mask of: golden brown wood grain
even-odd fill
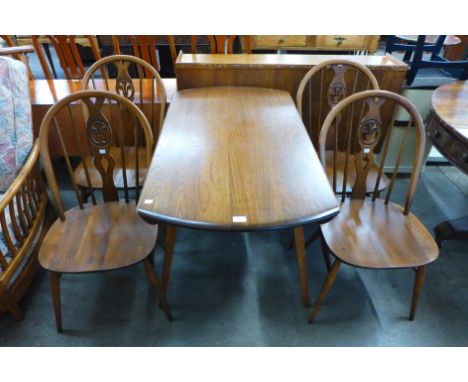
[[[245,231],[260,229],[284,228],[328,218],[337,212],[337,202],[321,166],[291,97],[287,92],[278,90],[240,87],[219,87],[194,89],[178,92],[174,97],[163,128],[142,193],[138,207],[139,213],[147,219],[200,228]],[[233,223],[233,216],[246,216],[246,223]]]
[[[61,273],[68,273],[91,272],[116,269],[132,265],[141,261],[149,255],[156,243],[159,228],[146,223],[136,214],[134,202],[119,201],[94,205],[86,204],[83,209],[75,207],[65,212],[65,221],[56,220],[49,231],[39,253],[39,260],[41,265],[48,270]]]
[[[456,166],[465,173],[468,173],[468,81],[460,81],[441,86],[435,90],[432,96],[432,104],[428,126],[428,134],[433,144]]]
[[[301,81],[310,69],[326,61],[333,60],[348,60],[366,66],[376,78],[381,89],[399,93],[403,85],[408,65],[389,55],[382,56],[338,55],[300,55],[292,54],[288,55],[268,54],[236,55],[186,54],[179,54],[176,64],[177,89],[181,90],[193,88],[220,86],[249,86],[279,89],[288,91],[295,99]],[[393,113],[392,104],[384,107],[382,117],[386,127],[392,119]],[[319,97],[315,97],[311,108],[316,114],[319,109]],[[317,130],[314,126],[314,131],[308,132],[317,148]],[[364,90],[367,84],[362,76],[357,86],[357,90]],[[353,88],[352,75],[346,79],[349,88]],[[318,86],[316,81],[313,86]],[[316,119],[314,114],[312,120]],[[377,152],[381,151],[379,146]]]
[[[385,205],[384,200],[378,198],[374,203],[371,199],[361,200],[347,200],[340,206],[340,213],[329,222],[321,225],[322,231],[328,246],[332,252],[344,262],[355,266],[367,268],[410,268],[428,264],[437,258],[439,251],[431,235],[415,215],[411,213],[405,216],[402,212],[402,207],[392,203]]]

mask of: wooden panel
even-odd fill
[[[329,218],[338,212],[337,202],[291,97],[287,92],[269,89],[238,87],[218,87],[186,90],[176,94],[169,109],[138,205],[138,212],[150,222],[160,221],[199,228],[243,231],[289,227]]]
[[[34,80],[30,82],[30,89],[33,117],[33,127],[34,137],[38,136],[41,123],[45,115],[51,106],[58,100],[74,92],[81,90],[81,80]],[[75,147],[75,142],[72,126],[67,126],[70,122],[69,118],[61,119],[59,114],[58,119],[61,126],[64,126],[63,132],[65,141],[69,150],[69,155],[74,156],[79,154],[78,147]],[[151,107],[149,103],[151,100],[151,93],[143,91],[144,104],[142,109],[146,117],[151,121]],[[176,84],[174,79],[163,79],[167,94],[168,103],[175,91]],[[50,143],[50,151],[53,156],[63,156],[58,139],[52,137]],[[71,108],[74,116],[79,122],[82,118],[80,105],[72,105]],[[154,119],[157,121],[159,116],[159,100],[156,94],[155,99],[157,104],[153,107],[155,115]],[[97,90],[105,90],[105,85],[103,80],[95,80]],[[109,80],[109,87],[115,86],[113,80]],[[135,99],[139,99],[139,94],[135,94]],[[147,88],[143,82],[143,89]]]
[[[259,35],[254,37],[254,46],[257,48],[261,48],[263,49],[268,48],[281,49],[284,47],[306,47],[306,35],[287,35],[283,36],[277,35]]]
[[[310,50],[328,50],[365,51],[373,53],[376,51],[380,36],[376,35],[258,35],[252,36],[253,44],[252,49],[265,49]]]
[[[401,61],[389,55],[383,56],[326,55],[287,55],[265,54],[239,55],[180,54],[176,62],[177,89],[181,90],[190,88],[214,86],[250,86],[265,87],[286,90],[295,98],[300,81],[310,68],[324,61],[332,59],[348,59],[362,64],[368,67],[377,78],[382,89],[400,92],[407,69],[407,65]]]

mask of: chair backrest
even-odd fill
[[[125,201],[129,202],[129,191],[131,186],[135,188],[135,200],[139,199],[140,185],[138,181],[140,174],[138,155],[136,155],[136,168],[131,170],[136,173],[134,185],[129,185],[127,181],[128,176],[126,164],[128,160],[124,147],[132,147],[136,153],[144,146],[146,163],[150,162],[153,149],[153,137],[149,123],[143,113],[136,105],[126,98],[116,93],[104,91],[86,90],[70,94],[53,105],[46,114],[41,124],[39,138],[42,161],[56,211],[61,220],[65,219],[64,210],[56,177],[52,164],[49,148],[49,142],[53,139],[59,141],[72,187],[75,193],[79,206],[83,209],[83,200],[76,182],[71,158],[68,153],[67,145],[73,145],[78,147],[79,156],[78,161],[83,168],[93,204],[97,203],[96,191],[92,188],[89,164],[92,160],[93,170],[98,172],[102,181],[102,198],[104,202],[118,201],[119,197],[113,176],[115,165],[111,150],[119,150],[121,156]],[[127,136],[130,121],[133,131],[132,137]],[[85,109],[84,113],[72,112],[76,107]],[[72,129],[62,129],[62,126],[72,126]],[[68,123],[59,124],[68,119]]]
[[[166,39],[169,46],[172,63],[175,68],[175,62],[177,58],[177,54],[174,39],[174,37],[170,35],[166,36],[146,35],[131,35],[123,36],[113,35],[112,39],[114,54],[120,55],[121,53],[122,38],[128,38],[129,41],[132,47],[134,56],[142,59],[154,67],[157,71],[161,70],[159,59],[156,51],[162,37]],[[146,76],[150,76],[149,72],[145,71]]]
[[[206,36],[191,35],[191,53],[193,54],[198,53],[197,46],[200,40],[200,37],[206,37],[208,40],[210,48],[209,53],[212,54],[232,54],[233,50],[234,42],[238,36],[236,35],[204,35]],[[243,36],[245,44],[244,48],[246,53],[251,53],[251,43],[250,36]]]
[[[333,132],[343,135],[343,139],[346,143],[346,151],[343,181],[343,190],[348,180],[348,164],[351,159],[351,148],[355,143],[359,146],[354,158],[356,175],[356,180],[352,188],[351,198],[363,200],[366,196],[366,183],[369,170],[376,163],[375,154],[376,147],[381,143],[383,148],[379,158],[380,164],[372,197],[374,201],[379,195],[379,187],[386,162],[389,145],[394,127],[393,120],[386,130],[382,124],[381,111],[384,104],[389,103],[400,106],[409,116],[409,122],[405,129],[396,160],[390,182],[385,195],[385,203],[389,202],[393,191],[401,159],[403,155],[408,138],[410,130],[414,125],[416,140],[413,158],[412,171],[406,195],[405,202],[404,215],[409,213],[421,170],[425,145],[425,131],[423,122],[419,112],[412,103],[400,95],[392,92],[380,90],[368,90],[351,95],[340,102],[329,113],[322,126],[319,141],[321,165],[326,166],[326,147],[327,135]],[[336,121],[340,115],[345,114],[352,116],[355,112],[359,119],[349,118],[337,125]],[[346,193],[341,193],[341,202],[345,201]],[[337,151],[333,150],[335,156]],[[337,171],[335,166],[333,172]]]
[[[367,67],[353,61],[341,59],[334,59],[325,61],[315,66],[308,71],[300,83],[296,96],[296,106],[300,114],[312,140],[318,151],[318,140],[322,124],[325,118],[332,109],[343,99],[350,95],[360,91],[372,89],[377,91],[379,87],[377,79]],[[338,142],[339,146],[343,146],[343,142]]]
[[[127,55],[113,55],[101,59],[92,65],[87,71],[82,80],[82,90],[88,89],[113,91],[125,97],[139,106],[139,107],[145,114],[150,122],[152,129],[155,141],[157,141],[164,119],[167,100],[166,90],[162,80],[155,68],[143,59]],[[113,78],[108,74],[112,72],[117,74]]]
[[[42,45],[46,45],[45,50],[47,53],[51,44],[55,51],[62,69],[65,75],[66,79],[81,79],[85,73],[83,62],[78,49],[77,38],[79,36],[71,35],[46,35],[42,36],[34,35],[32,37],[33,44],[35,48],[46,79],[50,80],[57,77],[54,68],[49,66]],[[99,60],[101,58],[98,46],[94,36],[88,35],[80,37],[88,43],[92,51],[95,60]]]

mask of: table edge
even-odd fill
[[[323,223],[332,219],[339,213],[340,208],[337,204],[335,208],[310,216],[296,219],[278,224],[279,223],[260,225],[250,225],[242,224],[228,225],[205,222],[195,221],[173,217],[149,211],[137,206],[136,210],[139,216],[143,218],[148,224],[155,224],[164,223],[182,227],[213,231],[226,231],[241,232],[262,231],[279,230],[286,229],[313,223]]]

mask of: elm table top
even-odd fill
[[[216,230],[248,231],[286,228],[329,219],[338,213],[339,206],[308,135],[289,93],[281,90],[249,87],[214,87],[183,90],[175,94],[165,120],[137,208],[139,214],[150,223],[164,222],[175,225]]]

